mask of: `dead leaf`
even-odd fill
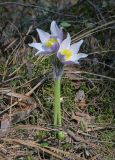
[[[33,98],[31,97],[30,96],[28,93],[24,95],[24,94],[17,93],[12,91],[9,89],[4,89],[4,88],[0,90],[0,94],[2,94],[6,99],[7,97],[7,102],[10,102],[12,97],[12,104],[7,107],[2,111],[1,112],[0,114],[3,115],[7,110],[9,114],[9,110],[11,109],[10,118],[11,116],[11,123],[15,122],[16,123],[23,120],[29,116],[31,111],[35,109],[37,106],[37,104]],[[15,106],[17,107],[14,107]]]
[[[88,106],[87,105],[85,99],[84,99],[80,101],[78,105],[79,108],[83,110],[84,109]]]
[[[76,93],[75,100],[77,103],[79,108],[81,109],[85,109],[87,106],[85,98],[85,94],[83,90],[80,90]]]
[[[89,114],[78,112],[74,112],[76,113],[72,113],[72,120],[78,121],[76,122],[78,123],[83,122],[89,124],[93,123],[95,119],[95,117],[94,116],[90,116]]]
[[[0,121],[1,126],[0,127],[0,137],[4,137],[7,132],[9,127],[10,127],[10,117],[8,116],[3,116],[1,120]]]
[[[94,50],[98,48],[98,43],[97,39],[93,36],[91,36],[91,42],[90,40],[91,48]]]
[[[30,98],[29,96],[25,95],[19,93],[13,92],[9,89],[1,89],[0,92],[0,94],[10,96],[15,98],[19,98],[23,100],[26,100]]]
[[[11,115],[10,114],[12,121],[12,123],[16,123],[25,119],[28,117],[29,117],[31,111],[35,109],[37,106],[37,105],[34,99],[30,97],[31,98],[27,100],[29,101],[20,101],[18,104],[20,107],[13,108]]]

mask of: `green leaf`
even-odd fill
[[[47,147],[48,145],[48,143],[46,142],[44,142],[39,145],[42,147]]]
[[[66,28],[71,26],[71,24],[65,21],[61,22],[60,25],[61,27],[65,27]]]
[[[85,23],[85,26],[88,28],[93,28],[94,26],[94,24],[89,22]]]

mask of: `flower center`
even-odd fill
[[[60,54],[65,55],[65,60],[69,60],[72,55],[72,52],[68,49],[66,49],[60,52],[62,53]]]
[[[47,47],[51,47],[53,44],[57,42],[57,40],[53,38],[51,38],[46,42],[45,43],[46,48]]]

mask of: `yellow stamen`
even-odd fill
[[[62,53],[60,54],[65,55],[65,60],[69,60],[72,55],[72,52],[68,49],[66,49],[60,52]]]
[[[45,43],[46,48],[47,47],[51,47],[53,44],[57,42],[56,39],[52,38],[51,38],[46,42]]]

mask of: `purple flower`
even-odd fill
[[[83,42],[83,40],[81,40],[78,42],[71,45],[70,46],[71,42],[71,38],[68,32],[67,38],[65,40],[64,39],[60,45],[59,49],[57,53],[57,56],[62,63],[68,65],[72,64],[76,63],[74,64],[79,64],[78,60],[82,58],[84,58],[88,56],[87,54],[83,53],[78,53],[81,45]]]
[[[38,54],[47,55],[53,53],[53,52],[57,52],[63,39],[63,35],[62,28],[59,28],[56,23],[55,21],[52,21],[50,28],[51,34],[40,29],[37,29],[37,31],[39,35],[39,37],[41,41],[41,43],[36,43],[34,42],[28,45],[38,50],[39,51],[35,54],[38,55]]]

